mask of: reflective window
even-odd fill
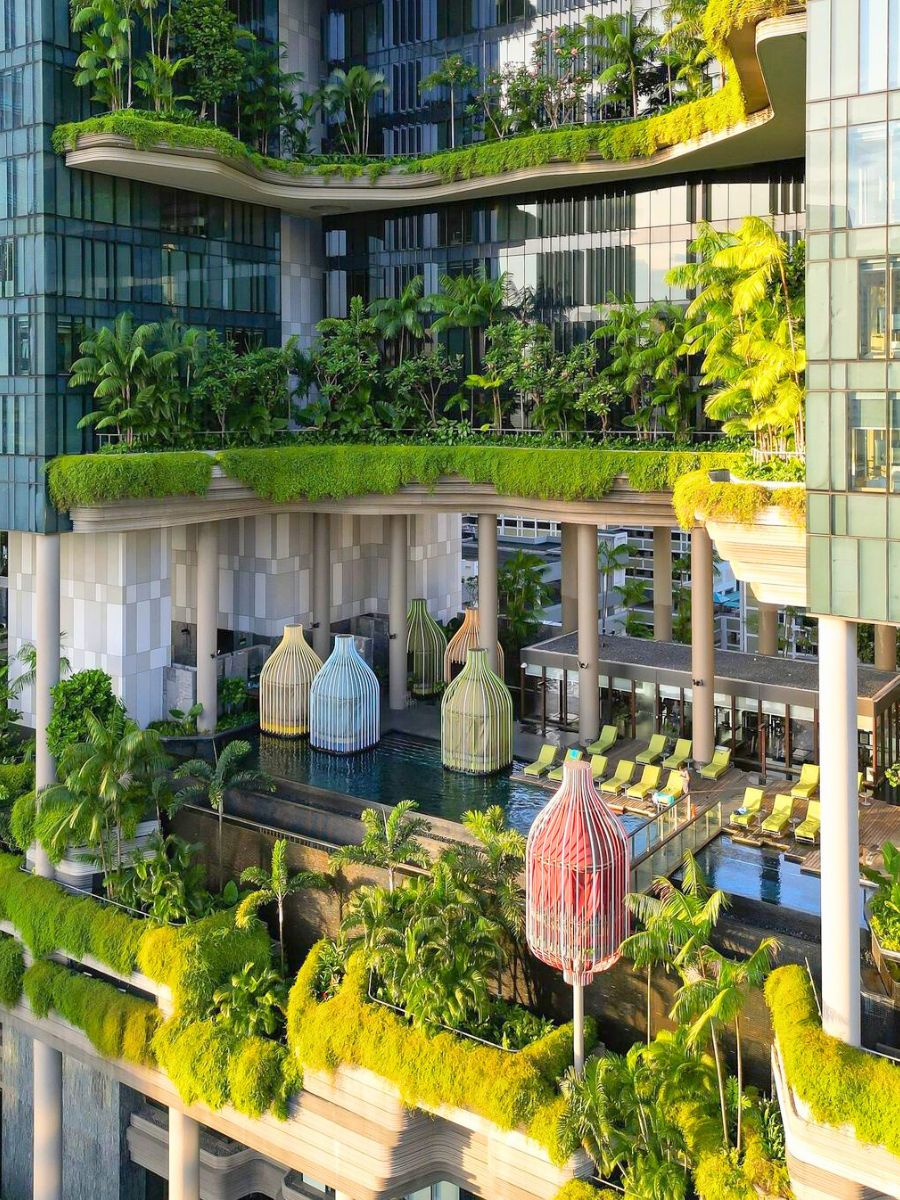
[[[886,398],[882,395],[863,393],[848,396],[849,435],[848,440],[850,457],[849,488],[855,491],[869,491],[886,490],[888,471],[888,440],[886,414]]]
[[[893,258],[888,261],[887,270],[883,259],[860,261],[859,268],[859,357],[864,358],[900,357],[900,259]]]
[[[848,128],[848,224],[852,227],[885,224],[887,211],[887,128],[885,122],[870,125],[856,126]]]

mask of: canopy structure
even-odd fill
[[[464,609],[462,624],[447,644],[444,656],[444,677],[447,684],[452,681],[456,668],[463,666],[467,661],[467,656],[470,649],[477,648],[481,645],[478,608],[469,606]],[[497,660],[499,673],[502,679],[504,671],[504,657],[502,648],[498,640],[497,647]]]
[[[410,692],[416,696],[427,697],[439,693],[444,685],[443,663],[447,642],[444,632],[428,612],[426,599],[412,599],[407,618],[408,627],[407,650],[410,668]]]
[[[322,666],[322,661],[305,641],[302,624],[291,624],[285,626],[282,640],[264,664],[260,675],[259,694],[261,732],[287,737],[298,737],[309,733],[310,686]]]
[[[469,649],[465,666],[458,676],[451,682],[444,695],[441,707],[441,735],[442,761],[445,767],[456,771],[478,775],[487,775],[509,766],[512,761],[513,708],[511,695],[505,684],[490,668],[484,648]]]
[[[355,753],[369,748],[378,742],[380,734],[380,697],[378,680],[357,650],[354,638],[348,634],[335,637],[334,650],[313,681],[310,690],[310,743],[315,748],[341,754]]]

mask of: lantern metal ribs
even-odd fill
[[[511,695],[502,680],[490,668],[484,648],[469,649],[466,666],[447,688],[441,706],[441,753],[443,765],[452,770],[475,775],[487,775],[509,766],[512,761],[513,709]]]
[[[309,732],[309,698],[311,685],[322,665],[322,661],[305,641],[302,624],[290,624],[285,626],[282,640],[263,665],[259,682],[260,728],[262,732],[287,737],[303,736]]]
[[[444,682],[443,663],[447,642],[444,632],[428,612],[425,599],[418,598],[411,601],[407,619],[408,624],[407,651],[410,664],[410,690],[413,695],[425,697],[434,695],[442,690]]]
[[[380,733],[380,700],[378,679],[357,651],[354,638],[348,634],[335,637],[334,650],[313,681],[310,691],[310,744],[315,748],[341,754],[356,753],[377,744]]]
[[[463,623],[450,640],[444,655],[444,678],[448,685],[453,679],[454,667],[466,665],[469,650],[480,647],[480,627],[478,609],[474,607],[465,607],[463,614]],[[504,673],[504,656],[502,648],[498,640],[497,645],[497,654],[498,674],[502,680]]]
[[[627,834],[595,788],[588,762],[565,761],[562,784],[531,826],[526,847],[526,940],[531,951],[538,959],[563,972],[565,980],[573,986],[574,1056],[576,1072],[580,1073],[584,1063],[584,1031],[583,986],[596,974],[609,968],[619,959],[619,948],[629,929],[629,920],[625,902],[630,876],[630,855]]]

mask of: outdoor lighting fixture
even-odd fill
[[[411,600],[408,615],[407,653],[410,661],[410,692],[416,696],[432,696],[441,691],[444,682],[443,663],[447,642],[443,630],[429,614],[425,598]]]
[[[313,681],[310,690],[310,743],[314,748],[343,754],[360,752],[375,745],[380,737],[380,697],[377,677],[358,652],[353,635],[337,635],[332,653]]]
[[[262,732],[287,737],[298,737],[309,733],[310,688],[322,665],[321,659],[309,646],[304,637],[302,624],[285,625],[282,641],[262,666],[259,680],[260,728]]]
[[[630,927],[624,898],[629,889],[630,857],[627,833],[596,790],[588,762],[567,760],[564,764],[562,784],[531,826],[526,847],[526,940],[531,951],[539,960],[563,972],[565,980],[573,987],[574,1069],[580,1076],[584,1065],[584,1025],[583,986],[596,974],[609,969],[619,959],[619,948]]]

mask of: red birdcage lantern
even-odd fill
[[[540,960],[563,972],[565,980],[573,986],[573,1009],[575,1038],[575,1068],[579,1073],[583,1066],[583,984],[618,961],[620,944],[627,935],[629,923],[624,898],[629,889],[630,857],[627,833],[596,790],[588,762],[565,761],[561,786],[533,823],[528,836],[526,855],[526,937],[529,948]]]

